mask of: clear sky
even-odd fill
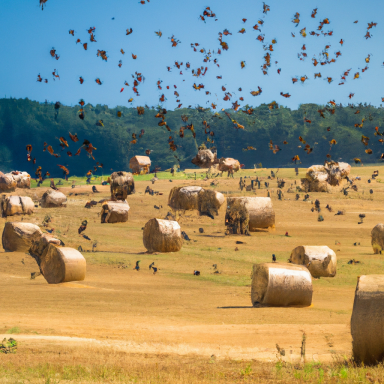
[[[360,1],[354,0],[293,1],[267,0],[270,10],[266,15],[262,12],[263,1],[196,0],[192,1],[170,0],[151,0],[143,5],[136,0],[48,0],[42,11],[38,0],[1,0],[0,5],[0,38],[2,54],[0,65],[0,97],[27,98],[40,101],[58,101],[67,105],[74,105],[82,98],[93,105],[100,104],[130,106],[158,105],[160,96],[164,93],[167,99],[162,105],[170,110],[177,107],[174,85],[176,85],[183,107],[200,105],[207,107],[213,102],[220,108],[228,108],[242,96],[241,107],[248,103],[255,106],[274,100],[293,109],[302,103],[324,104],[331,100],[345,104],[349,102],[366,102],[378,106],[382,103],[384,75],[384,6],[381,0]],[[276,39],[267,76],[262,74],[261,67],[265,53],[263,46],[256,38],[260,33],[252,29],[259,19],[265,22],[260,28],[265,37],[264,45]],[[320,62],[320,54],[328,44],[329,60],[341,52],[335,63],[314,67],[312,61],[313,56]],[[333,31],[333,36],[309,36],[310,31],[317,31],[320,21],[329,18],[330,24],[323,27],[324,32]],[[138,87],[140,96],[134,95],[132,73],[142,72],[146,81]],[[233,34],[222,38],[230,48],[218,55],[219,35],[226,28]],[[191,43],[199,43],[198,49],[214,52],[209,63],[203,63],[204,54],[192,50]],[[207,18],[205,23],[198,18],[208,5],[218,18]],[[197,78],[192,76],[192,70],[201,66],[208,67],[207,75]],[[309,76],[304,84],[292,84],[292,76]],[[94,26],[97,43],[90,43],[87,29]],[[365,39],[368,22],[378,22],[370,31],[373,38]],[[222,85],[233,95],[230,101],[223,101]],[[303,61],[298,58],[302,45],[306,45],[307,58]],[[107,51],[108,62],[96,56],[98,49]],[[295,12],[300,12],[300,24],[296,28],[292,21]],[[342,73],[352,68],[343,86],[339,84]],[[48,53],[53,46],[61,59],[56,60]],[[81,44],[75,44],[78,38],[88,43],[88,51],[84,50]],[[171,47],[171,35],[182,41],[175,47]],[[203,90],[197,91],[192,88],[193,83],[206,85]],[[262,87],[262,95],[254,97],[249,93]],[[48,79],[48,84],[37,82],[37,74]],[[175,61],[183,62],[182,73],[174,66]],[[54,82],[52,72],[56,69],[61,79]],[[299,31],[306,26],[307,38],[302,37]],[[311,18],[311,11],[318,7],[316,18]],[[279,92],[292,94],[289,99],[283,98]],[[314,72],[323,74],[321,79],[314,79]],[[156,82],[162,80],[162,91],[158,90]],[[125,30],[132,27],[133,33],[127,36]],[[324,79],[329,76],[335,80],[330,84]],[[360,78],[353,80],[355,72],[360,72]],[[103,84],[97,86],[95,78],[100,78]],[[163,34],[160,39],[154,32],[160,30]],[[247,63],[243,70],[239,65],[243,60]],[[237,33],[242,28],[246,28],[246,34]],[[189,70],[184,67],[188,61],[192,65]],[[70,28],[75,30],[74,37],[69,34]],[[84,77],[84,83],[80,85],[79,76]],[[366,64],[365,59],[370,54],[370,63]],[[351,93],[356,94],[351,100],[347,97]],[[220,69],[213,61],[217,57]],[[344,40],[343,47],[339,43],[340,39]],[[127,103],[132,96],[135,101]],[[117,66],[122,59],[122,68]],[[370,68],[362,73],[366,65]],[[173,69],[168,73],[167,65]],[[138,55],[133,61],[132,54]],[[130,86],[124,86],[126,80]]]

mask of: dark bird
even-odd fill
[[[154,262],[152,262],[149,266],[149,270],[154,266]]]
[[[78,233],[79,235],[86,230],[88,222],[86,221],[88,220],[84,220],[78,230]]]
[[[275,262],[276,262],[276,258],[275,254],[272,254],[272,261]]]
[[[194,270],[193,275],[198,276],[200,276],[200,271],[196,270]]]
[[[153,274],[157,274],[156,273],[158,269],[159,268],[153,267],[152,266],[153,272]]]
[[[137,263],[136,264],[134,269],[138,271],[140,270],[140,265],[139,267],[140,260],[139,260],[135,262]]]

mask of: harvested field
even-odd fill
[[[179,382],[184,383],[243,382],[248,378],[268,382],[301,382],[297,375],[306,368],[288,368],[299,363],[303,331],[306,335],[306,361],[323,369],[325,375],[332,371],[339,375],[345,367],[332,365],[335,358],[352,357],[352,339],[349,326],[352,312],[357,276],[379,273],[382,267],[382,255],[373,253],[371,242],[372,227],[384,220],[384,186],[379,177],[369,185],[367,181],[375,168],[384,173],[384,167],[351,167],[351,177],[361,176],[358,192],[350,192],[347,197],[340,193],[309,193],[310,201],[303,201],[304,193],[296,201],[293,194],[285,194],[285,200],[277,200],[277,181],[268,179],[277,229],[252,232],[250,236],[237,235],[225,236],[225,208],[213,220],[194,211],[179,214],[178,222],[189,237],[179,252],[147,254],[142,242],[143,228],[146,222],[155,217],[163,220],[168,212],[167,202],[170,188],[193,185],[220,192],[225,196],[266,197],[268,192],[264,185],[271,170],[240,170],[233,179],[218,177],[216,187],[209,186],[212,180],[190,179],[177,174],[172,184],[168,180],[171,176],[156,181],[156,187],[163,195],[143,195],[152,175],[135,176],[136,193],[127,197],[130,206],[129,221],[108,226],[100,222],[100,204],[86,210],[83,205],[89,200],[110,198],[110,187],[97,185],[100,194],[93,194],[90,186],[81,185],[71,190],[69,182],[61,190],[68,198],[67,209],[39,207],[23,221],[40,225],[49,213],[52,219],[42,231],[53,230],[52,235],[64,242],[66,247],[81,248],[88,265],[85,281],[49,285],[41,275],[31,280],[31,272],[40,272],[36,261],[25,253],[0,251],[0,286],[3,309],[0,313],[0,337],[12,337],[19,341],[18,354],[1,356],[0,381],[12,372],[15,379],[24,380],[27,374],[38,383],[41,377],[79,382],[104,382],[97,368],[98,362],[105,362],[105,375],[110,382],[119,382],[112,372],[121,374],[121,382]],[[254,308],[250,300],[252,264],[270,262],[273,253],[281,264],[286,262],[292,250],[301,244],[326,245],[337,253],[337,275],[332,278],[313,279],[312,306],[303,308]],[[239,176],[257,176],[263,181],[261,190],[239,192],[238,187]],[[285,189],[299,184],[307,169],[300,169],[298,177],[293,169],[280,169],[279,176],[287,181]],[[14,194],[40,197],[47,190],[45,186],[38,189],[16,190]],[[365,372],[349,366],[348,373],[354,379],[365,382]],[[324,221],[319,222],[317,212],[310,212],[315,199],[320,199]],[[92,240],[79,236],[77,229],[83,220],[89,220],[85,234]],[[384,377],[380,367],[370,369],[373,379]],[[147,268],[153,261],[158,270],[155,275]],[[278,355],[276,344],[285,349],[285,355]],[[65,372],[74,372],[76,366],[83,367],[71,376],[65,376]],[[363,224],[357,224],[361,213],[366,215]],[[359,260],[359,264],[347,264],[350,259]],[[140,259],[140,272],[133,269]],[[328,204],[333,208],[332,213],[323,208]],[[201,276],[193,276],[193,270],[200,270]],[[339,210],[345,210],[345,215],[334,215]],[[0,230],[7,220],[0,218]],[[8,221],[16,221],[21,218],[8,217]],[[313,382],[319,382],[319,376],[313,376]]]

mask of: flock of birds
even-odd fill
[[[201,92],[210,97],[211,93],[200,79],[204,78],[209,70],[211,64],[220,68],[219,60],[224,52],[229,50],[229,41],[231,33],[228,29],[218,32],[218,47],[213,50],[204,48],[198,43],[190,43],[192,51],[201,54],[202,64],[196,68],[192,68],[190,62],[175,61],[173,65],[166,68],[169,73],[174,67],[180,75],[189,74],[196,79],[192,86],[196,92]],[[185,131],[190,131],[194,139],[196,135],[196,128],[185,113],[181,116],[182,124],[180,128],[171,127],[167,124],[166,117],[167,110],[161,106],[167,99],[162,88],[172,89],[177,103],[177,109],[183,106],[177,85],[163,85],[163,80],[159,79],[156,84],[157,91],[160,91],[159,103],[155,117],[160,119],[158,125],[165,128],[170,151],[174,151],[174,157],[179,161],[174,135],[184,138]],[[267,20],[267,16],[272,7],[263,2],[262,11],[263,16],[251,22],[251,30],[257,34],[256,40],[261,43],[265,53],[261,67],[262,75],[268,75],[273,62],[272,55],[278,43],[276,38],[267,41],[263,28]],[[312,58],[313,68],[325,68],[336,62],[342,54],[344,39],[340,38],[337,50],[333,56],[330,51],[332,44],[326,44],[320,54]],[[331,23],[330,18],[321,18],[317,30],[307,31],[306,27],[301,28],[298,33],[291,33],[292,39],[299,35],[305,38],[309,35],[315,37],[325,36],[329,37],[333,36],[333,30],[329,30]],[[221,85],[223,101],[231,101],[233,113],[240,111],[248,115],[254,114],[254,109],[246,105],[242,110],[240,103],[244,101],[244,97],[240,96],[238,100],[234,100],[235,92]],[[140,87],[145,80],[143,73],[136,71],[132,76],[132,81],[123,80],[120,93],[130,86],[134,96],[128,99],[129,105],[140,96]],[[213,118],[222,116],[216,111],[218,105],[211,101],[212,121],[203,120],[202,124],[208,145],[213,145],[217,136],[213,126]],[[372,55],[368,53],[363,62],[365,67],[351,74],[352,68],[348,68],[340,74],[339,85],[344,85],[350,76],[354,80],[358,79],[368,70]],[[74,29],[69,29],[69,35],[87,51],[96,40],[96,27],[92,26],[87,30],[89,41],[82,40]],[[324,119],[335,114],[339,105],[335,100],[330,100],[324,108],[319,108],[318,113]],[[93,152],[96,150],[88,139],[83,144],[74,155],[71,150],[66,152],[67,156],[78,156],[83,147],[89,156],[94,159]],[[211,19],[218,20],[216,13],[208,5],[199,16],[200,21],[206,23]],[[306,154],[313,152],[315,145],[310,145],[302,137],[298,137],[298,147],[303,149]],[[279,143],[274,143],[270,140],[269,147],[273,154],[277,154],[288,141],[284,140]],[[235,128],[245,130],[245,126],[240,124],[228,110],[222,109]],[[372,21],[368,23],[364,37],[368,39],[372,38],[372,31],[378,24]],[[136,145],[143,137],[146,131],[142,129],[139,134],[133,133],[130,145]],[[109,58],[106,49],[96,49],[96,56],[102,60],[107,62]],[[330,84],[336,79],[324,75],[315,69],[314,80],[323,78]],[[82,121],[87,116],[84,109],[85,101],[80,99],[78,116]],[[292,17],[292,22],[297,28],[302,22],[302,15],[297,11]],[[306,83],[310,77],[306,75],[292,77],[292,83]],[[304,61],[308,56],[305,42],[298,54],[299,61]],[[169,38],[171,47],[177,48],[181,41],[173,34]],[[56,157],[60,157],[54,150],[51,144],[44,143],[44,150]],[[48,55],[57,62],[61,56],[53,46]],[[58,144],[63,152],[68,146],[68,140],[64,137],[60,137]],[[244,17],[241,22],[245,25],[236,33],[245,34],[250,21]],[[364,123],[368,118],[371,122],[374,118],[370,115],[362,118],[354,127],[363,128]],[[136,107],[138,115],[142,115],[151,108],[146,105]],[[252,96],[257,97],[264,91],[259,85],[256,89],[249,91]],[[267,105],[270,111],[278,109],[279,105],[278,101],[273,101]],[[40,180],[49,175],[49,171],[44,174],[39,166],[36,175]],[[365,106],[349,104],[350,108],[356,108],[355,115],[364,110]],[[337,144],[336,139],[329,140],[330,149],[326,156],[327,160],[331,159],[330,151],[333,145]],[[27,144],[28,160],[36,164],[36,158],[31,158],[31,146]],[[312,124],[312,118],[305,113],[302,124]],[[377,126],[373,135],[380,136],[379,141],[384,143],[383,135]],[[369,145],[369,137],[362,135],[361,141],[365,147]],[[37,81],[41,83],[47,83],[48,79],[38,74]],[[301,162],[299,154],[293,154],[292,163]],[[317,18],[318,8],[314,8],[310,15],[313,20]],[[58,69],[53,69],[53,80],[60,79]],[[280,96],[284,98],[291,98],[290,92],[281,91]],[[126,29],[126,36],[134,35],[135,31],[131,27]],[[65,166],[57,165],[63,170],[65,176],[69,175],[69,171]],[[39,0],[39,4],[43,10],[48,0]],[[104,84],[100,76],[94,80],[99,86]],[[163,34],[161,30],[153,32],[158,38],[162,38]],[[68,134],[73,142],[78,141],[77,135]],[[239,64],[241,69],[246,68],[246,63],[243,59]],[[96,171],[102,164],[96,162],[94,169],[88,173]],[[85,78],[81,75],[78,80],[80,84],[85,84]],[[54,106],[58,113],[61,103],[57,102]],[[255,146],[248,146],[244,151],[255,150]],[[103,120],[97,120],[96,125],[104,126]],[[372,154],[372,149],[366,147],[366,154]],[[122,112],[118,111],[116,116],[117,120],[122,116]],[[123,61],[119,60],[117,67],[122,68]],[[355,163],[361,163],[361,158],[355,157]],[[348,93],[349,100],[354,97],[354,93]],[[139,3],[143,5],[151,2],[144,0]],[[125,50],[121,48],[120,53],[124,58]],[[132,59],[136,61],[137,55],[132,53]],[[146,149],[146,155],[151,154],[151,149]],[[207,110],[198,105],[197,110]],[[282,69],[278,68],[276,73],[281,74]],[[236,92],[243,92],[241,86]],[[223,76],[216,76],[219,81]],[[331,127],[327,127],[327,131],[331,131]],[[352,22],[357,24],[358,20]],[[384,159],[384,154],[380,157]]]

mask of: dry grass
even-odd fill
[[[384,367],[380,365],[373,367],[357,367],[342,358],[335,358],[334,362],[328,364],[320,363],[290,363],[282,362],[277,356],[275,362],[259,362],[254,360],[246,361],[225,359],[220,361],[213,355],[208,358],[192,355],[180,357],[164,354],[131,354],[115,351],[112,346],[108,352],[102,351],[95,348],[72,348],[64,347],[58,348],[50,346],[43,350],[30,349],[20,351],[15,355],[5,355],[0,364],[0,379],[2,383],[80,383],[144,383],[159,384],[172,383],[188,384],[199,383],[203,384],[214,383],[344,383],[381,383],[384,378]]]
[[[384,173],[384,166],[352,168],[352,174],[362,176],[358,192],[351,191],[347,198],[340,193],[310,193],[310,200],[320,199],[324,222],[317,222],[317,212],[311,212],[312,202],[303,202],[303,192],[299,201],[287,189],[305,174],[304,168],[296,178],[293,169],[281,169],[277,175],[287,181],[282,202],[276,199],[277,180],[267,180],[270,170],[247,170],[236,173],[236,180],[218,177],[218,185],[211,188],[210,181],[187,179],[166,177],[153,185],[143,177],[135,180],[137,193],[127,198],[131,207],[128,223],[100,224],[101,205],[86,210],[85,203],[92,199],[97,201],[109,196],[109,187],[96,186],[102,193],[92,194],[90,185],[63,189],[68,197],[68,208],[39,209],[25,221],[41,224],[47,214],[53,215],[49,227],[67,246],[84,249],[83,254],[87,260],[87,275],[84,282],[48,285],[41,275],[32,281],[29,273],[39,271],[35,261],[26,254],[0,252],[0,288],[1,294],[0,337],[15,337],[19,342],[19,353],[0,357],[0,383],[113,382],[159,383],[284,382],[374,382],[383,377],[381,366],[367,369],[333,361],[335,356],[351,357],[351,339],[349,326],[357,275],[377,273],[382,267],[382,256],[373,253],[370,241],[370,230],[383,219],[384,183],[379,182],[366,183],[375,168]],[[214,220],[194,212],[183,213],[178,220],[182,228],[191,238],[178,253],[162,254],[146,254],[142,241],[142,227],[151,217],[164,218],[168,211],[167,202],[169,190],[174,186],[197,185],[233,196],[255,196],[254,192],[239,191],[238,176],[262,176],[262,189],[256,191],[256,196],[267,196],[264,180],[269,182],[276,218],[276,230],[260,231],[247,236],[224,236],[225,205]],[[313,306],[309,308],[252,308],[250,297],[251,270],[254,263],[269,262],[273,252],[279,262],[285,262],[294,248],[299,245],[327,245],[336,252],[338,260],[337,277],[314,280]],[[302,330],[307,334],[307,366],[299,365]],[[87,235],[90,241],[78,235],[77,230],[84,218],[88,220]],[[36,199],[44,193],[46,187],[22,192]],[[147,185],[164,194],[156,196],[143,195]],[[288,353],[277,358],[276,343]],[[155,276],[148,267],[153,261],[159,269]],[[142,271],[136,272],[133,268],[137,260],[141,260]],[[358,225],[359,213],[366,213],[365,223]],[[360,260],[361,264],[351,265],[346,263],[353,258]],[[346,215],[335,216],[336,210],[346,210]],[[192,275],[194,269],[201,271],[201,277]],[[324,209],[327,204],[332,205],[333,213]],[[0,218],[0,230],[6,221]],[[96,240],[96,252],[92,252],[92,246]],[[218,273],[214,273],[213,264],[217,264]],[[12,327],[18,331],[7,333]],[[8,218],[15,222],[21,218]]]

